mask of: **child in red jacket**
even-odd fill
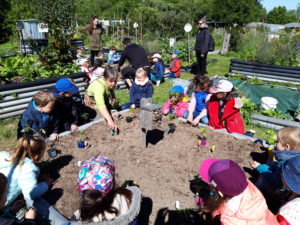
[[[233,133],[233,132],[237,133],[244,134],[244,124],[243,120],[239,111],[240,106],[240,102],[234,97],[234,88],[231,82],[227,80],[219,80],[215,86],[210,89],[210,92],[213,94],[209,101],[208,106],[209,125],[216,129],[226,129],[229,133]]]
[[[178,57],[179,53],[177,50],[175,50],[171,53],[172,55],[172,61],[170,67],[168,68],[170,71],[170,75],[167,77],[170,79],[175,78],[179,78],[180,76],[181,61]]]

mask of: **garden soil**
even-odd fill
[[[106,156],[114,160],[116,168],[116,181],[120,185],[126,180],[134,180],[139,186],[143,196],[141,212],[141,224],[183,224],[180,219],[173,218],[173,223],[171,216],[178,214],[180,218],[184,215],[187,209],[196,208],[194,196],[189,187],[190,182],[198,172],[201,161],[211,157],[232,159],[245,169],[247,176],[251,177],[249,173],[249,164],[253,157],[264,155],[259,145],[247,140],[239,140],[231,136],[208,129],[205,133],[206,141],[206,146],[198,146],[198,135],[203,136],[198,128],[177,120],[170,121],[168,117],[164,117],[160,126],[156,129],[149,132],[147,137],[149,142],[146,149],[141,148],[141,131],[137,117],[130,123],[126,123],[125,118],[117,120],[120,131],[118,135],[111,136],[105,122],[94,125],[83,132],[63,137],[54,143],[48,145],[48,149],[55,148],[61,152],[55,159],[50,159],[46,153],[44,159],[49,159],[48,163],[43,163],[44,167],[56,180],[52,190],[47,193],[45,197],[62,213],[67,217],[71,217],[78,207],[80,196],[76,186],[79,167],[77,163],[96,155]],[[77,142],[81,139],[86,139],[89,145],[85,148],[77,148]],[[169,122],[175,123],[176,128],[174,133],[166,134]],[[177,211],[175,207],[175,201],[179,201],[181,210]],[[214,145],[214,151],[211,150]]]

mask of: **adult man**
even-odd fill
[[[204,76],[206,72],[206,62],[207,58],[208,50],[209,39],[211,35],[210,31],[207,29],[206,18],[204,17],[198,21],[198,25],[199,31],[196,37],[195,49],[197,60],[197,62],[199,69],[197,72],[197,75]]]
[[[136,70],[141,67],[147,71],[149,75],[149,73],[151,65],[148,60],[145,50],[140,46],[130,42],[132,41],[128,38],[124,38],[123,40],[123,44],[125,48],[121,55],[117,68],[119,72],[121,67],[125,62],[126,58],[129,62],[130,66],[123,69],[122,69],[121,73],[129,87],[133,86],[131,80],[134,80]]]

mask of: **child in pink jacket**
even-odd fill
[[[174,115],[177,117],[183,117],[185,112],[188,111],[188,103],[184,101],[183,100],[184,94],[184,90],[182,86],[176,85],[169,91],[169,98],[167,102],[164,105],[162,109],[162,113],[165,115],[169,114],[169,113]]]
[[[265,199],[259,190],[246,177],[244,172],[238,164],[228,159],[214,159],[210,158],[203,161],[200,167],[200,175],[203,180],[209,184],[209,193],[206,197],[201,195],[204,201],[203,211],[210,212],[213,218],[221,217],[220,218],[221,225],[278,225],[277,219],[268,208]]]

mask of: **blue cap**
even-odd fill
[[[177,92],[181,94],[184,94],[184,88],[183,87],[179,85],[176,85],[171,88],[173,89],[170,89],[169,93],[173,92]]]
[[[172,54],[175,53],[173,54],[179,55],[179,54],[178,50],[174,50],[170,53]]]
[[[282,167],[282,172],[286,183],[290,189],[294,192],[298,194],[300,194],[300,155],[298,156],[293,157],[286,161],[285,162]]]
[[[56,83],[55,88],[58,92],[63,92],[67,93],[74,94],[78,93],[79,89],[77,86],[72,83],[69,79],[65,78],[63,78],[59,79]]]

